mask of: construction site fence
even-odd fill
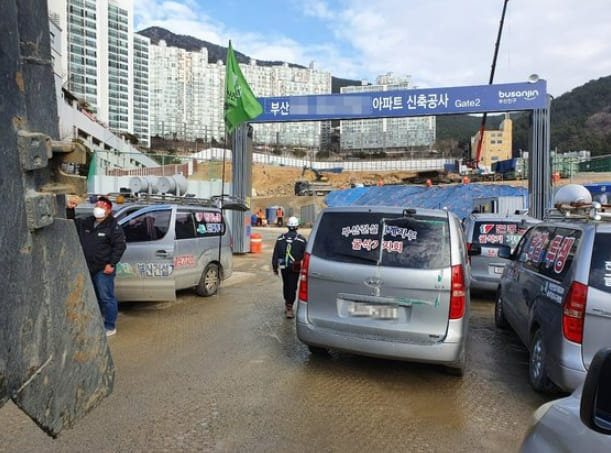
[[[161,176],[178,173],[189,175],[196,171],[198,163],[207,162],[232,162],[232,151],[212,148],[187,156],[140,154],[142,155],[101,152],[95,153],[97,172],[111,176],[121,176],[126,175],[141,176],[154,175]],[[260,153],[253,153],[253,163],[256,164],[299,168],[308,167],[323,171],[339,172],[344,171],[411,171],[442,170],[455,163],[455,159],[423,159],[401,160],[372,160],[318,161],[294,158]],[[147,164],[143,165],[141,157],[146,157]]]
[[[96,174],[111,176],[162,176],[181,174],[187,177],[198,171],[198,166],[204,164],[220,168],[223,161],[229,164],[232,160],[232,151],[219,148],[211,148],[191,155],[159,155],[140,153],[121,153],[95,152]],[[334,172],[350,171],[355,172],[390,171],[442,171],[455,167],[455,159],[374,160],[319,161],[294,158],[261,153],[253,153],[253,163],[273,166],[303,168],[308,167],[321,171]],[[611,180],[611,155],[579,157],[554,154],[551,159],[552,184],[575,182]],[[499,176],[499,180],[528,179],[528,159],[523,159],[520,167]]]

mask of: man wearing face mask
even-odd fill
[[[116,266],[125,250],[126,246],[123,230],[112,215],[112,203],[108,198],[103,196],[98,198],[93,211],[93,215],[85,218],[75,218],[75,208],[78,202],[70,196],[67,201],[67,218],[74,220],[98,301],[99,306],[104,319],[104,324],[107,336],[115,335],[116,331],[116,322],[118,311],[118,302],[114,293],[114,280],[116,273]]]

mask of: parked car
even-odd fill
[[[495,306],[495,322],[498,327],[511,326],[530,351],[529,368],[529,381],[536,391],[552,392],[559,388],[565,391],[573,391],[583,380],[592,357],[600,348],[611,344],[611,213],[601,212],[599,204],[562,205],[560,211],[554,211],[546,221],[529,229],[512,254],[508,246],[501,246],[498,255],[509,259],[498,288]]]
[[[525,215],[517,215],[509,216],[497,214],[479,214],[473,213],[464,221],[465,240],[468,250],[478,250],[480,254],[475,254],[470,258],[471,266],[471,288],[476,289],[493,291],[497,289],[503,271],[508,260],[498,256],[499,246],[505,245],[513,249],[526,231],[528,227],[541,221]]]
[[[531,425],[522,443],[521,452],[526,453],[548,453],[581,451],[586,452],[598,452],[611,451],[611,347],[600,350],[594,357],[591,363],[585,379],[585,383],[577,389],[568,397],[549,402],[543,405],[535,411]]]
[[[119,301],[142,301],[175,300],[177,290],[195,288],[197,295],[210,296],[217,292],[220,281],[229,278],[232,273],[232,259],[231,236],[220,209],[194,205],[162,204],[142,207],[122,217],[119,223],[123,228],[127,244],[127,248],[117,267],[117,277],[115,281],[116,294]]]
[[[410,209],[378,207],[335,207],[322,210],[313,227],[302,266],[296,317],[297,336],[313,353],[333,349],[374,357],[432,363],[446,365],[458,374],[462,374],[465,364],[470,299],[468,262],[459,219],[446,210]]]

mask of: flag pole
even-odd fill
[[[221,202],[221,219],[224,220],[223,212],[224,194],[226,150],[231,136],[233,150],[233,141],[236,135],[234,132],[238,126],[255,118],[263,113],[263,107],[252,91],[240,69],[239,65],[232,47],[231,39],[229,40],[226,61],[224,100],[225,140],[225,146],[223,149],[223,161],[220,202]],[[220,263],[222,236],[219,239],[219,265]],[[235,155],[233,155],[232,166],[236,163]],[[241,143],[243,137],[241,134],[239,142]],[[220,271],[219,273],[219,288],[220,286]],[[243,134],[243,130],[239,133]]]
[[[223,149],[222,170],[221,181],[220,206],[221,220],[221,225],[225,225],[225,231],[220,234],[219,233],[218,255],[218,261],[219,263],[217,275],[217,295],[219,294],[221,285],[221,258],[222,240],[224,235],[228,234],[225,221],[223,209],[224,203],[224,189],[225,179],[226,147],[228,144],[228,134],[226,126],[225,129],[225,145]]]

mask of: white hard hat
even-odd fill
[[[287,222],[287,226],[291,228],[295,228],[298,227],[299,223],[299,221],[295,216],[291,216],[288,220]]]

